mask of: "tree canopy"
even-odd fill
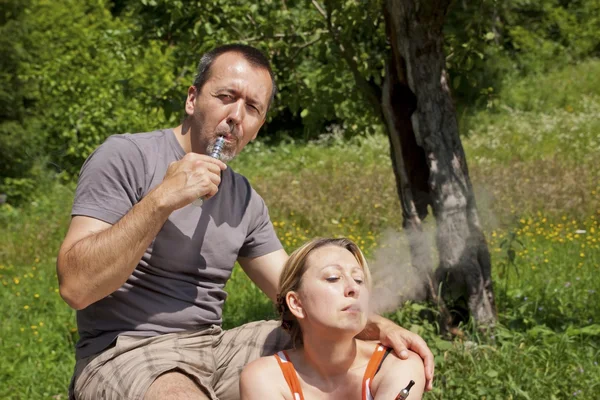
[[[200,54],[219,44],[238,42],[254,45],[264,51],[272,61],[280,91],[262,137],[269,139],[311,139],[330,131],[349,136],[380,131],[382,124],[369,99],[357,85],[357,77],[376,91],[381,89],[385,61],[389,54],[381,3],[377,1],[242,1],[233,3],[225,0],[114,0],[4,0],[3,5],[0,41],[2,72],[0,136],[0,192],[8,193],[10,202],[18,202],[34,192],[41,178],[49,173],[61,172],[62,179],[74,180],[83,161],[95,147],[111,134],[149,130],[179,123],[185,91],[192,81]],[[460,106],[493,105],[493,94],[507,75],[541,72],[600,53],[600,0],[546,0],[535,2],[524,0],[483,0],[479,2],[455,2],[450,10],[445,29],[447,62],[455,98]]]

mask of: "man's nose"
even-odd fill
[[[227,122],[231,130],[233,130],[235,126],[241,124],[244,117],[245,112],[245,108],[242,99],[230,104],[229,113],[227,117]]]

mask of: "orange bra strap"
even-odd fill
[[[281,369],[285,379],[291,391],[294,400],[304,400],[302,390],[295,369],[292,364],[288,355],[285,351],[281,351],[277,353],[276,352],[275,357]]]
[[[364,374],[362,384],[362,400],[369,400],[373,399],[370,388],[373,379],[380,366],[381,363],[388,349],[384,345],[378,344],[375,349],[371,357]]]

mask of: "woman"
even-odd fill
[[[425,383],[424,368],[421,358],[412,352],[407,360],[400,360],[388,349],[377,343],[359,340],[354,337],[365,328],[369,311],[370,275],[366,260],[357,245],[348,239],[314,239],[292,253],[282,272],[279,284],[278,309],[282,317],[282,325],[291,335],[294,345],[294,349],[258,359],[245,367],[240,378],[240,393],[243,400],[285,399],[294,400],[332,399],[341,400],[378,399],[393,400],[412,379],[416,384],[411,388],[409,400],[421,399]]]

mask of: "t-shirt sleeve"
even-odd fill
[[[116,135],[110,137],[91,154],[85,162],[81,169],[71,214],[91,217],[113,224],[123,217],[141,198],[144,192],[145,184],[145,164],[143,154],[134,142],[122,135]]]
[[[265,255],[283,248],[277,236],[272,223],[270,219],[267,207],[261,196],[252,188],[251,198],[249,208],[253,216],[252,221],[249,227],[247,235],[243,245],[238,254],[242,257],[257,257]]]

